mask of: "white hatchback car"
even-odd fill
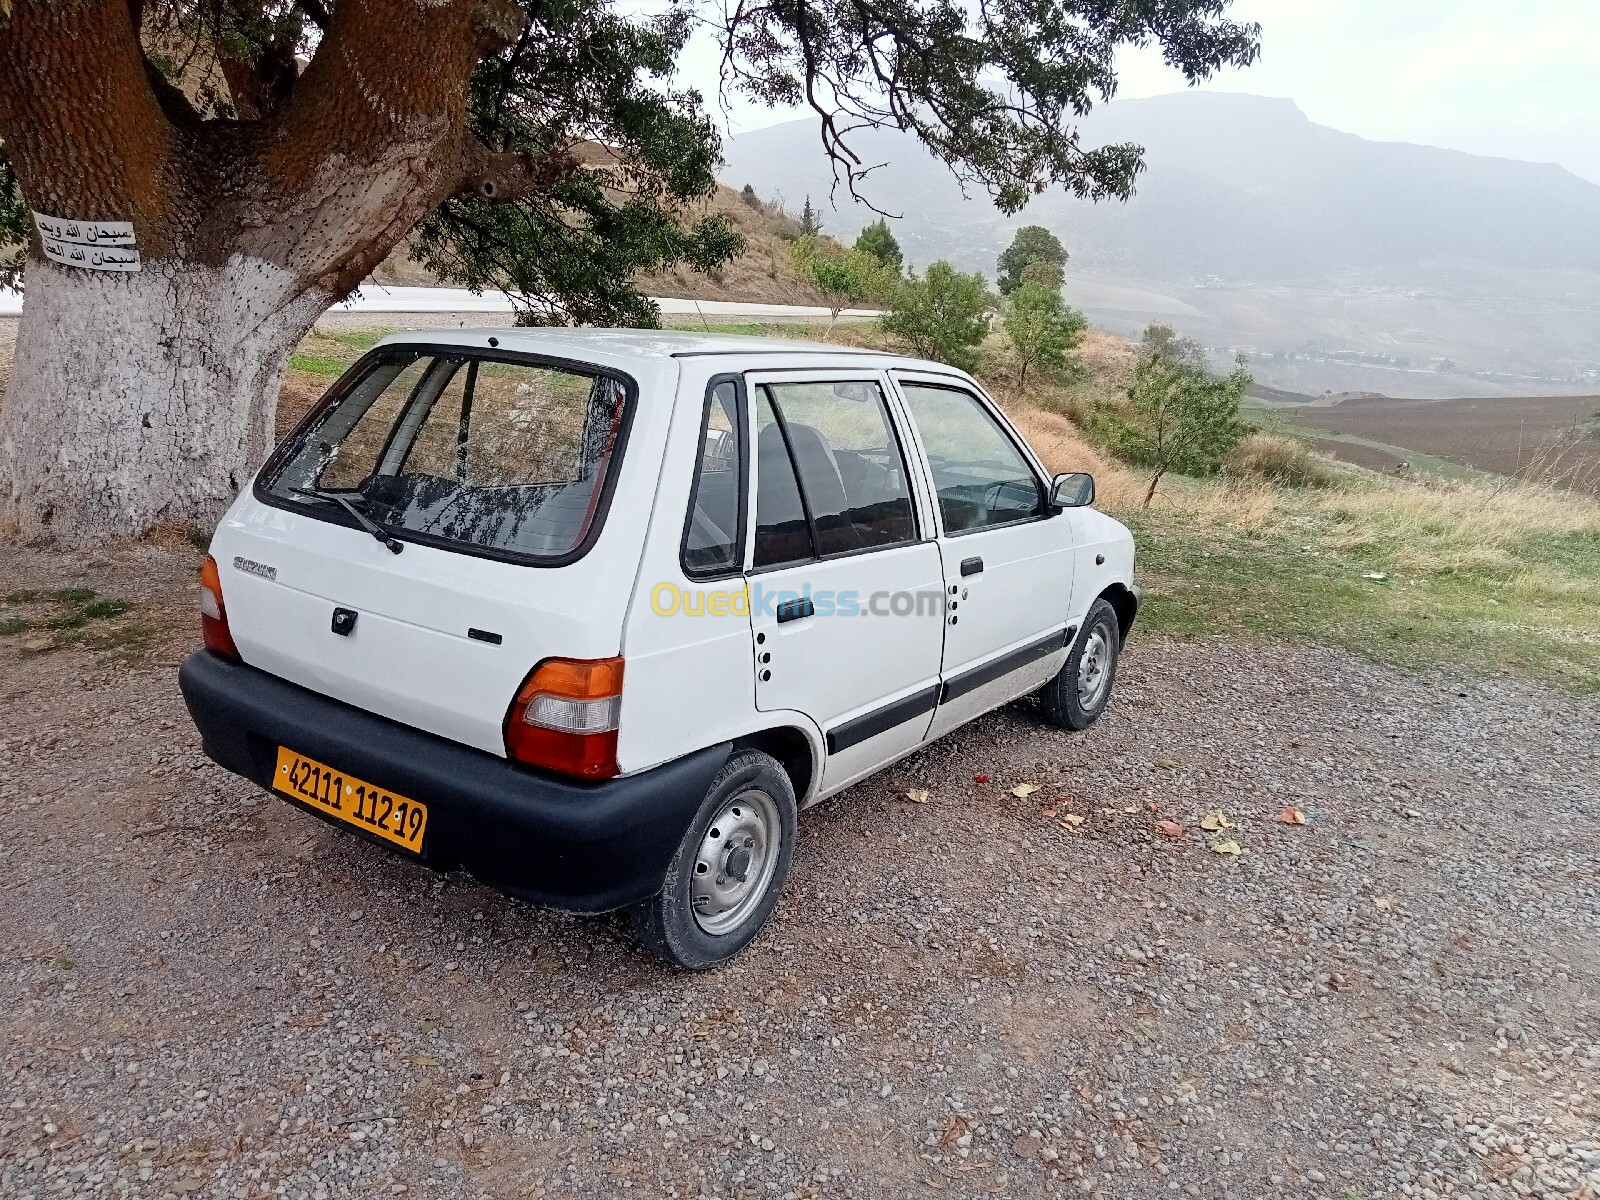
[[[457,868],[534,903],[591,913],[630,907],[641,939],[677,965],[705,969],[744,948],[773,911],[791,860],[797,813],[989,710],[1034,693],[1047,720],[1081,730],[1103,711],[1139,600],[1130,532],[1093,508],[1090,476],[1050,477],[999,409],[970,376],[939,364],[822,344],[646,331],[478,330],[389,337],[355,365],[275,452],[217,529],[203,573],[204,644],[181,668],[181,690],[213,760],[330,820],[439,870]]]

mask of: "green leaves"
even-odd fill
[[[903,254],[898,242],[890,229],[886,219],[880,217],[877,221],[864,227],[855,243],[855,249],[873,256],[885,266],[890,268],[898,275],[903,265]]]
[[[1124,460],[1154,470],[1144,503],[1147,508],[1163,476],[1169,471],[1198,476],[1214,475],[1250,429],[1240,418],[1240,404],[1252,380],[1241,355],[1232,374],[1218,379],[1196,364],[1159,354],[1147,354],[1138,363],[1126,405],[1099,409],[1093,422],[1094,431]]]
[[[1018,387],[1025,385],[1028,371],[1034,367],[1059,370],[1066,365],[1066,355],[1088,326],[1084,316],[1064,303],[1059,288],[1027,281],[1012,293],[1003,318],[1003,325],[1017,355],[1019,363]]]
[[[1019,230],[1008,247],[1000,255],[997,263],[998,273],[996,285],[1002,296],[1008,296],[1026,282],[1058,289],[1062,286],[1068,254],[1061,242],[1050,230],[1038,225],[1029,225]]]
[[[468,96],[469,130],[490,149],[544,156],[572,151],[584,165],[550,192],[503,205],[457,196],[426,220],[413,238],[413,255],[440,275],[468,287],[500,289],[511,296],[521,322],[531,324],[579,322],[650,327],[659,323],[659,311],[631,283],[632,276],[679,264],[710,272],[740,253],[743,241],[726,217],[691,218],[690,202],[713,191],[721,144],[697,93],[665,87],[691,31],[687,9],[677,5],[657,17],[629,18],[601,0],[528,1],[529,31],[507,49],[481,62]]]
[[[18,186],[13,168],[4,145],[0,142],[0,287],[17,287],[21,280],[29,236],[29,216]]]
[[[1003,212],[1016,212],[1038,191],[1058,186],[1080,197],[1126,199],[1142,167],[1142,150],[1128,144],[1086,149],[1080,144],[1076,121],[1115,93],[1118,48],[1154,46],[1193,83],[1227,64],[1246,66],[1259,54],[1259,26],[1225,20],[1226,0],[990,0],[977,6],[957,0],[772,0],[728,7],[722,29],[732,86],[767,104],[807,104],[823,118],[822,138],[839,180],[855,195],[878,162],[860,156],[849,143],[858,129],[889,128],[912,132],[961,179],[989,192]]]
[[[988,335],[990,296],[981,275],[961,273],[945,261],[933,263],[921,279],[913,273],[895,289],[888,311],[881,322],[885,331],[905,342],[915,354],[973,372],[978,365],[973,350]]]

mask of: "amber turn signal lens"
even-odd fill
[[[624,661],[621,657],[597,660],[547,659],[531,672],[512,704],[506,720],[505,737],[507,755],[514,760],[586,779],[610,778],[620,772],[616,757]]]
[[[201,610],[203,641],[207,648],[220,655],[238,661],[242,660],[229,629],[220,581],[219,569],[214,557],[207,555],[202,565],[200,606]]]

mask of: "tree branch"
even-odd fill
[[[579,169],[580,163],[568,149],[540,157],[527,153],[496,153],[475,139],[469,139],[464,155],[463,181],[456,195],[469,195],[491,203],[512,203],[532,195],[545,194]]]

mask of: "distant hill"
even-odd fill
[[[1372,389],[1403,393],[1526,391],[1532,381],[1592,389],[1600,376],[1600,188],[1556,166],[1487,158],[1422,146],[1374,142],[1312,123],[1291,101],[1206,92],[1114,102],[1093,112],[1082,127],[1088,145],[1128,141],[1144,146],[1147,166],[1133,201],[1095,205],[1053,191],[1037,197],[1019,218],[1005,219],[982,194],[966,197],[947,169],[907,136],[886,132],[862,136],[855,146],[868,162],[884,162],[863,187],[874,204],[898,216],[895,231],[913,262],[945,258],[993,277],[995,257],[1019,225],[1039,222],[1059,232],[1072,254],[1068,287],[1097,320],[1127,332],[1152,319],[1169,321],[1221,351],[1240,347],[1294,357],[1260,367],[1278,385],[1305,391]],[[826,229],[847,239],[874,214],[840,194],[836,212],[825,207],[833,181],[812,121],[796,121],[730,138],[723,179],[798,206],[807,194],[824,207]]]
[[[795,275],[788,247],[800,234],[800,223],[773,204],[750,205],[733,189],[720,185],[713,195],[690,206],[689,217],[720,213],[729,216],[745,239],[744,253],[712,276],[681,268],[640,276],[635,282],[650,296],[810,305],[819,302],[816,293]],[[405,245],[400,246],[373,272],[373,278],[384,285],[437,286],[440,282],[429,270],[409,259]]]

